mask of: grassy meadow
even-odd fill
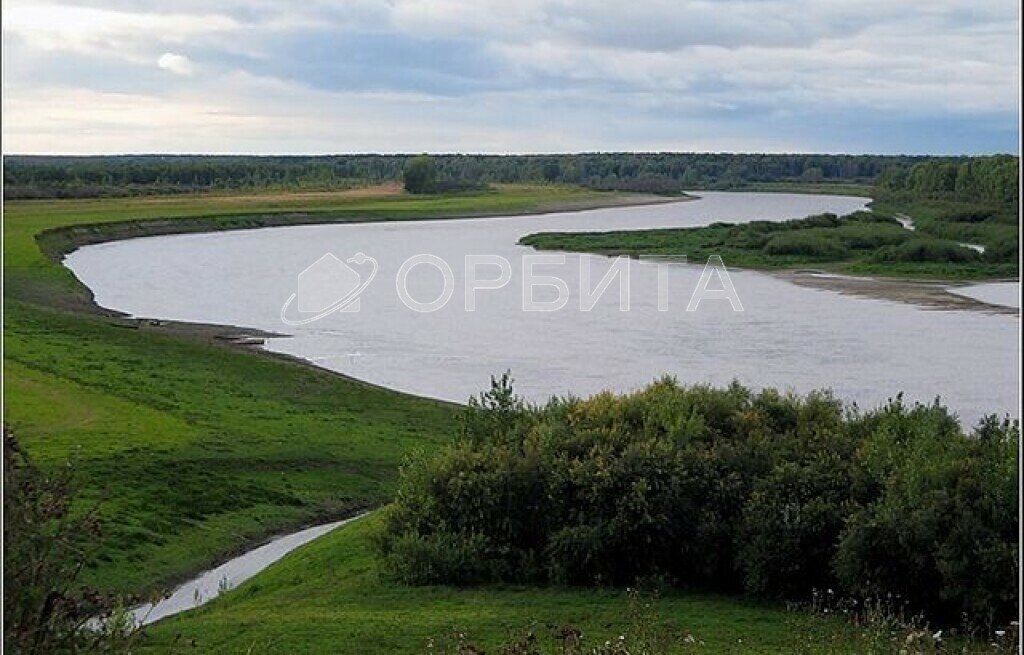
[[[653,604],[646,619],[637,619],[638,610],[625,590],[513,585],[407,587],[391,582],[379,569],[371,541],[381,522],[378,516],[372,515],[321,538],[281,560],[254,579],[205,606],[151,626],[139,643],[143,652],[296,653],[359,653],[476,652],[455,650],[461,641],[490,651],[533,630],[545,652],[562,652],[554,635],[560,628],[572,626],[583,631],[584,646],[596,646],[623,636],[632,641],[643,631],[662,630],[678,644],[685,643],[687,633],[695,639],[680,652],[723,653],[781,653],[808,652],[859,653],[865,646],[854,627],[838,618],[788,611],[779,605],[697,592],[669,592],[655,600],[643,595],[638,602]]]

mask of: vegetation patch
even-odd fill
[[[588,399],[556,399],[543,406],[528,406],[515,396],[505,375],[467,408],[460,438],[437,453],[416,458],[405,467],[394,503],[387,508],[378,548],[386,570],[396,579],[412,585],[514,583],[627,586],[652,576],[682,587],[801,601],[826,588],[851,599],[892,599],[942,625],[990,629],[1007,625],[1017,614],[1017,423],[988,416],[968,435],[942,405],[906,407],[899,399],[866,414],[821,392],[801,397],[766,390],[756,393],[735,383],[728,388],[684,387],[667,378],[631,395],[600,394]]]

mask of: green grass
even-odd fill
[[[52,253],[69,248],[68,235],[94,240],[133,234],[300,222],[402,219],[489,213],[512,213],[614,201],[616,196],[563,187],[521,186],[480,194],[436,197],[354,193],[218,195],[96,200],[8,202],[4,212],[5,421],[37,462],[54,467],[74,457],[83,499],[100,505],[106,524],[96,566],[84,572],[85,582],[111,592],[141,592],[179,580],[273,533],[387,501],[401,460],[411,449],[438,444],[451,436],[456,414],[452,406],[381,389],[301,364],[225,346],[206,333],[146,327],[129,330],[122,321],[96,311],[88,293],[68,271],[40,249],[40,241]]]
[[[593,233],[537,233],[524,237],[521,243],[543,250],[559,250],[635,256],[686,256],[691,262],[705,262],[709,256],[720,255],[726,265],[749,269],[780,270],[810,268],[840,273],[919,279],[962,280],[1016,278],[1019,274],[1016,253],[1018,228],[1007,212],[995,211],[991,218],[978,223],[958,223],[945,219],[951,214],[980,208],[951,202],[914,203],[889,201],[873,204],[874,217],[855,215],[841,224],[824,226],[799,220],[781,223],[713,224],[705,227]],[[898,253],[901,247],[922,243],[935,250],[953,250],[964,256],[964,261],[911,261],[902,259]],[[1012,254],[993,260],[958,246],[958,242],[977,243],[993,252],[1012,247]],[[892,216],[908,215],[915,221],[916,231],[904,230]],[[897,252],[895,256],[884,257],[885,250]]]
[[[459,632],[489,652],[510,636],[534,628],[546,646],[553,627],[573,626],[582,629],[587,644],[594,645],[623,636],[635,637],[628,597],[624,590],[494,585],[466,588],[401,586],[381,577],[372,549],[371,535],[379,526],[378,516],[371,516],[330,534],[293,553],[237,589],[192,612],[165,620],[146,630],[142,651],[190,651],[193,638],[200,652],[241,653],[423,653],[431,639],[438,648]],[[821,646],[826,638],[834,643],[834,653],[863,652],[853,628],[844,622],[786,610],[778,605],[692,592],[669,592],[655,602],[656,622],[677,633],[689,632],[706,643],[695,651],[711,653],[791,653],[801,644]]]

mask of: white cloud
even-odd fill
[[[284,5],[268,0],[180,0],[169,14],[160,0],[59,0],[49,3],[3,1],[5,96],[4,134],[16,150],[199,150],[284,152],[374,150],[542,151],[631,148],[844,149],[867,143],[862,134],[814,136],[813,131],[842,114],[871,125],[931,126],[961,121],[965,131],[1011,134],[1018,109],[1018,6],[1014,0],[637,0],[626,3],[597,3],[581,0],[320,0]],[[123,109],[134,113],[127,124],[109,118]],[[332,45],[358,43],[358,57]],[[173,86],[161,78],[161,70],[180,76]],[[767,133],[779,125],[790,128],[784,137]],[[450,81],[443,89],[432,80]]]
[[[20,38],[34,47],[43,50],[62,50],[87,53],[118,53],[129,57],[141,48],[154,43],[182,43],[195,36],[233,30],[240,26],[237,20],[221,14],[201,13],[189,14],[181,13],[137,12],[62,4],[14,2],[10,7],[4,2],[3,31]]]
[[[168,52],[161,55],[157,61],[157,66],[162,69],[178,75],[187,76],[193,75],[194,67],[190,59],[186,56]]]

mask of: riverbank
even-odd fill
[[[106,591],[142,593],[174,584],[276,534],[338,518],[386,501],[401,458],[412,449],[442,443],[454,432],[454,406],[377,387],[254,347],[266,334],[228,326],[134,319],[96,307],[90,292],[58,261],[80,244],[154,234],[320,222],[417,219],[516,214],[671,201],[665,197],[601,192],[555,186],[502,186],[494,192],[447,196],[412,197],[390,189],[304,194],[212,195],[182,197],[8,202],[4,210],[5,417],[31,455],[44,466],[58,466],[74,455],[83,502],[101,502],[106,525],[94,567],[85,572],[85,582]]]
[[[864,277],[827,273],[820,271],[796,270],[768,273],[774,276],[805,287],[827,290],[849,295],[896,301],[932,309],[971,311],[1002,314],[1020,315],[1020,308],[990,302],[957,293],[957,289],[969,289],[975,286],[963,282]],[[987,282],[1018,282],[1014,279],[995,279]]]

